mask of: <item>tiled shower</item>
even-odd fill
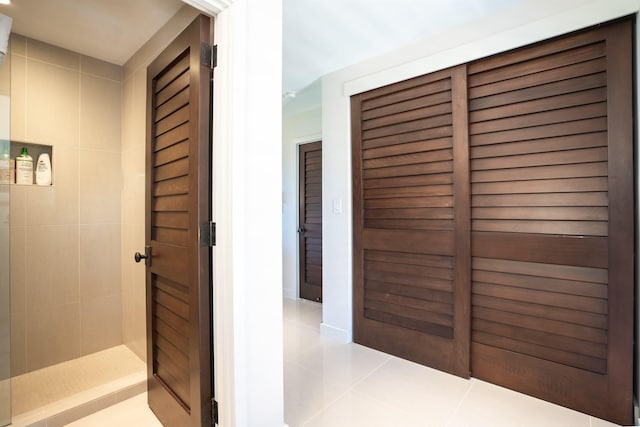
[[[145,309],[144,266],[133,263],[133,253],[144,246],[144,170],[146,65],[144,60],[134,58],[123,66],[108,63],[12,33],[10,51],[2,68],[10,71],[10,84],[6,84],[11,106],[10,137],[12,144],[32,143],[52,146],[53,185],[47,187],[10,185],[11,343],[11,374],[14,384],[13,407],[14,425],[21,415],[14,410],[33,410],[19,396],[50,393],[33,378],[65,378],[64,366],[84,365],[86,360],[100,360],[109,367],[120,363],[112,357],[126,353],[129,367],[113,375],[126,375],[137,365],[144,379],[145,341]],[[72,390],[79,383],[74,384],[60,387]],[[83,381],[93,387],[95,383]]]

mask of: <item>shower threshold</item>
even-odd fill
[[[146,391],[146,364],[125,346],[121,345],[112,348],[18,376],[12,378],[12,427],[43,426],[62,426]]]

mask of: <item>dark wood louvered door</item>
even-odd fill
[[[469,213],[466,94],[466,67],[462,66],[378,89],[352,97],[353,137],[354,229],[354,341],[465,377],[469,375],[468,355],[469,343]]]
[[[352,150],[354,226],[354,341],[462,376],[471,375],[621,424],[631,424],[632,415],[634,247],[632,22],[625,20],[352,96]]]
[[[147,267],[147,357],[149,406],[165,426],[192,426],[211,425],[212,373],[211,304],[211,249],[199,242],[199,225],[210,220],[210,155],[211,133],[210,118],[211,68],[200,64],[201,45],[210,46],[210,19],[200,15],[147,69],[148,80],[146,182],[146,238],[150,253],[150,263]]]
[[[631,22],[626,21],[480,61],[469,65],[469,88],[472,206],[472,342],[471,361],[472,375],[623,424],[631,423],[633,291],[633,174]]]
[[[298,218],[299,252],[299,264],[300,298],[318,302],[322,302],[322,144],[319,140],[318,142],[306,144],[299,146],[299,214]]]

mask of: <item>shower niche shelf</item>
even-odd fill
[[[22,151],[22,148],[27,148],[29,154],[32,158],[34,167],[33,182],[32,186],[37,187],[52,187],[54,183],[54,165],[53,146],[44,144],[40,144],[17,141],[12,140],[10,146],[10,155],[11,159],[14,159],[20,155]],[[51,161],[51,171],[52,181],[50,185],[35,185],[35,173],[38,157],[43,153],[48,153]],[[19,185],[14,182],[13,185]]]

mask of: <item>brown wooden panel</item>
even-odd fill
[[[390,316],[398,315],[403,318],[415,321],[438,325],[450,329],[453,327],[453,316],[444,314],[431,312],[431,311],[400,304],[396,304],[390,300],[382,301],[371,299],[365,296],[365,312],[371,312],[384,313]],[[419,305],[415,300],[412,305]]]
[[[165,149],[160,150],[155,152],[153,162],[154,166],[159,166],[182,159],[189,155],[189,141],[187,140],[175,144]]]
[[[154,227],[153,232],[154,239],[160,242],[181,246],[187,246],[189,242],[189,234],[187,230],[183,230],[167,228],[159,227]]]
[[[186,320],[190,319],[189,318],[189,304],[158,288],[154,290],[153,300],[155,304],[158,304],[164,307],[173,313],[181,317]]]
[[[155,185],[154,190],[154,195],[155,197],[176,195],[185,194],[188,192],[188,188],[189,180],[187,176],[182,176],[184,177],[180,177],[159,182]]]
[[[190,96],[189,88],[187,87],[184,89],[169,100],[164,104],[156,109],[155,118],[156,122],[166,117],[172,113],[180,109],[188,104]]]
[[[473,183],[471,187],[473,195],[496,194],[516,194],[539,193],[561,193],[584,192],[605,192],[608,188],[608,182],[606,178],[602,177],[596,177],[592,178],[554,179],[497,183]]]
[[[510,63],[504,60],[509,54],[483,61],[479,61],[470,65],[469,87],[473,88],[501,81],[538,73],[543,70],[547,70],[605,57],[605,43],[597,42],[572,46],[572,48],[565,50],[559,50],[550,54],[546,54],[536,57],[532,49],[528,49],[530,55],[527,59],[527,53],[520,51],[518,57],[514,62]],[[495,68],[490,68],[480,69],[484,64],[485,68],[492,60],[496,62]]]
[[[561,81],[575,77],[606,71],[606,60],[603,56],[603,44],[590,46],[573,52],[574,58],[567,52],[547,57],[539,61],[533,61],[523,65],[533,72],[529,74],[518,74],[520,67],[505,67],[500,70],[504,75],[511,74],[510,78],[480,86],[472,87],[469,92],[470,98],[477,98],[498,93],[504,93],[526,87],[533,87],[543,84]],[[576,63],[576,59],[585,61]],[[559,57],[563,60],[558,61]]]
[[[447,91],[451,90],[451,81],[443,75],[441,79],[435,81],[423,82],[421,83],[419,79],[412,82],[405,85],[405,89],[399,86],[394,88],[388,86],[388,93],[385,93],[383,88],[376,96],[368,99],[365,94],[362,104],[362,110],[363,112],[371,109],[420,97]]]
[[[472,322],[472,330],[483,332],[498,336],[502,336],[511,339],[565,351],[597,358],[606,358],[607,350],[607,346],[603,344],[586,341],[552,333],[548,331],[543,331],[521,328],[516,325],[510,325],[474,318]]]
[[[473,171],[508,168],[529,167],[533,166],[560,165],[583,163],[599,162],[607,160],[607,147],[598,147],[594,148],[579,149],[568,151],[556,151],[549,153],[540,153],[494,158],[476,159],[471,161],[471,166]]]
[[[554,137],[563,136],[567,136],[579,134],[605,131],[607,129],[606,118],[593,118],[591,119],[577,120],[573,122],[553,124],[531,128],[519,129],[475,135],[471,140],[472,146],[481,145],[503,143]]]
[[[153,151],[158,151],[185,140],[189,139],[189,127],[187,122],[157,137],[154,141],[153,147]]]
[[[363,161],[363,168],[368,169],[393,166],[402,165],[406,165],[422,163],[435,162],[445,160],[451,160],[453,157],[453,153],[451,149],[445,149],[443,150],[438,150],[426,152],[391,156],[389,157],[382,157]]]
[[[564,108],[606,101],[606,88],[602,87],[593,89],[549,97],[530,101],[526,101],[505,106],[501,106],[474,111],[469,114],[470,121],[474,123],[517,116],[556,110]]]
[[[153,215],[154,225],[167,228],[188,229],[188,213],[172,212],[155,212]]]
[[[499,310],[505,310],[509,312],[550,319],[574,324],[583,325],[605,330],[607,327],[607,316],[603,314],[598,314],[575,310],[571,308],[567,309],[558,307],[511,300],[507,303],[504,299],[475,294],[472,297],[474,307],[482,307]]]
[[[154,284],[156,288],[188,304],[189,290],[188,288],[184,286],[166,279],[167,278],[156,277]]]
[[[451,91],[445,91],[408,100],[409,101],[398,102],[381,107],[363,111],[362,116],[363,121],[391,115],[399,113],[406,112],[417,109],[451,102]]]
[[[163,119],[157,122],[155,126],[156,135],[160,135],[185,123],[189,120],[190,114],[188,105],[187,105],[172,113]]]
[[[365,149],[369,149],[413,142],[440,139],[450,137],[453,135],[453,131],[452,126],[442,126],[434,128],[415,131],[371,139],[363,139],[362,146]]]
[[[151,241],[151,249],[154,260],[161,260],[162,262],[158,261],[152,264],[150,269],[152,273],[169,279],[183,285],[188,286],[189,277],[188,264],[188,252],[187,248],[180,247],[159,242]]]
[[[186,51],[181,54],[179,59],[175,63],[175,64],[168,69],[163,73],[156,79],[155,88],[156,93],[164,89],[167,85],[171,83],[177,78],[184,74],[189,68],[189,59],[188,51]]]
[[[510,181],[531,180],[554,179],[584,177],[606,177],[608,174],[608,167],[606,162],[589,163],[585,163],[570,165],[536,166],[506,169],[484,170],[474,171],[471,175],[471,182],[477,183],[484,182],[497,182]]]
[[[409,208],[430,207],[434,208],[443,207],[450,207],[454,204],[451,196],[434,196],[426,195],[423,197],[391,198],[365,200],[364,209],[389,209],[394,207],[398,209],[403,208]],[[365,216],[369,216],[366,213]]]
[[[393,177],[377,179],[367,179],[363,184],[363,189],[384,188],[395,188],[429,185],[452,184],[453,179],[450,173],[442,173],[436,174],[410,176]]]
[[[444,103],[435,105],[397,113],[384,116],[377,118],[367,120],[363,120],[363,129],[367,130],[414,121],[422,119],[424,117],[431,117],[449,114],[453,111],[450,102]]]
[[[189,86],[190,78],[190,74],[187,72],[185,72],[176,78],[169,84],[158,91],[155,95],[155,106],[159,107],[167,101],[185,88]]]
[[[388,146],[363,150],[363,159],[368,159],[393,156],[405,154],[426,152],[448,148],[452,148],[452,142],[451,138],[440,138],[429,140],[421,141]]]
[[[478,195],[472,197],[472,207],[498,207],[539,206],[607,206],[608,200],[606,192],[592,192],[590,193],[551,193],[529,194],[486,195]]]
[[[367,289],[364,294],[366,298],[373,301],[386,302],[393,304],[407,306],[435,313],[443,314],[449,316],[450,321],[453,317],[453,309],[452,305],[418,298],[410,298],[405,296],[392,294],[393,293],[376,291]]]
[[[171,327],[160,318],[156,317],[155,322],[155,329],[157,334],[165,339],[168,343],[182,354],[185,361],[188,366],[188,357],[186,353],[188,352],[188,336],[181,334],[176,330]],[[163,347],[160,343],[158,347]]]
[[[580,354],[550,348],[535,344],[527,343],[518,340],[507,338],[503,336],[498,336],[479,331],[474,331],[473,336],[474,342],[522,354],[527,354],[542,359],[602,374],[606,374],[607,366],[606,359],[596,358]]]
[[[188,158],[184,158],[164,165],[154,168],[153,173],[153,178],[155,182],[178,177],[188,174],[189,170],[189,165],[190,163]]]
[[[405,123],[395,124],[390,125],[374,129],[363,131],[363,139],[371,139],[384,137],[427,129],[438,128],[452,124],[452,114],[444,114],[442,115],[429,117]]]
[[[606,284],[608,280],[608,273],[606,269],[596,268],[579,267],[570,265],[557,265],[529,262],[525,262],[495,259],[489,259],[480,257],[474,251],[473,270],[480,270],[500,272],[528,275],[539,275],[552,278],[572,280],[596,283]]]
[[[409,198],[414,198],[440,196],[449,196],[453,194],[453,189],[451,185],[427,185],[425,186],[401,187],[392,188],[370,189],[364,191],[364,199],[369,202],[380,199],[400,198],[404,197]]]
[[[372,291],[378,291],[380,292],[420,299],[452,306],[453,302],[453,294],[450,292],[437,291],[429,288],[412,285],[411,286],[393,283],[387,283],[370,280],[366,280],[364,283],[364,287],[367,292]]]
[[[477,134],[536,126],[547,125],[555,123],[569,122],[577,120],[601,117],[606,117],[606,102],[597,103],[566,108],[550,111],[531,113],[524,116],[520,116],[475,123],[470,126],[470,134]]]
[[[398,166],[374,169],[363,169],[363,177],[365,180],[379,178],[394,178],[406,176],[429,174],[439,174],[445,172],[451,172],[453,164],[453,161],[440,161],[438,162],[424,163],[416,165]]]
[[[155,197],[153,200],[152,210],[155,212],[163,211],[168,212],[184,212],[188,210],[188,204],[189,200],[187,195],[175,195],[173,196],[169,196]]]
[[[472,220],[472,227],[474,231],[483,232],[516,233],[534,233],[560,235],[583,236],[607,236],[608,232],[608,222],[582,221],[545,221],[523,220]]]
[[[488,208],[474,208],[472,211],[472,217],[479,219],[511,219],[534,220],[595,221],[607,221],[608,217],[608,209],[605,207],[506,207],[490,207]]]

